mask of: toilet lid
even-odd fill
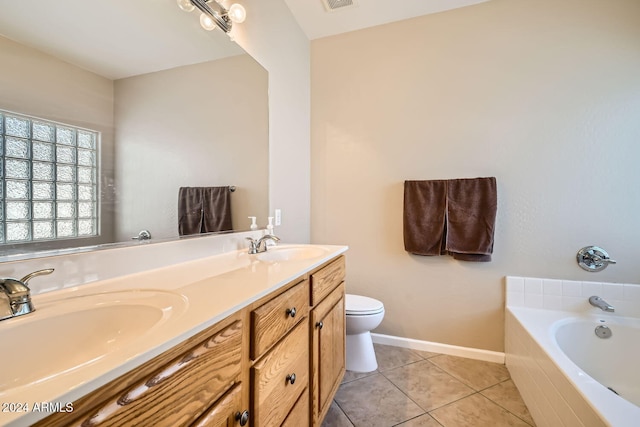
[[[356,314],[358,315],[375,314],[379,313],[385,309],[383,303],[373,298],[358,295],[346,294],[346,298],[345,305],[346,314]]]

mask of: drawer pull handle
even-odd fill
[[[296,316],[297,311],[295,307],[286,310],[286,314],[293,318]]]
[[[316,323],[316,327],[318,327],[320,329],[324,328],[322,327],[324,326],[322,321],[320,321]]]
[[[238,412],[236,413],[235,417],[236,421],[238,421],[240,425],[240,426],[244,426],[248,423],[249,417],[249,411],[245,409],[242,413]]]
[[[287,375],[286,379],[292,386],[295,383],[296,377],[295,373],[292,374],[288,375]]]

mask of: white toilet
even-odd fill
[[[346,294],[345,308],[346,314],[346,369],[351,371],[360,372],[370,372],[377,369],[377,362],[370,332],[380,324],[384,316],[384,305],[378,300],[368,297],[358,295]]]

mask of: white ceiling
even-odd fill
[[[243,50],[219,30],[208,32],[201,29],[198,19],[199,12],[185,13],[178,8],[175,0],[57,0],[53,1],[31,0],[0,0],[0,35],[56,56],[65,61],[112,79],[116,79],[242,54]],[[318,38],[423,15],[480,3],[488,0],[399,0],[395,1],[369,0],[354,0],[355,6],[330,12],[326,11],[321,0],[284,0],[310,40]]]
[[[50,54],[70,63],[112,79],[117,79],[240,54],[245,52],[225,34],[219,30],[205,32],[199,25],[199,12],[185,13],[179,9],[175,0],[57,0],[53,1],[31,0],[0,0],[0,35]]]
[[[284,0],[305,33],[310,39],[314,39],[356,30],[392,22],[424,15],[481,3],[488,0],[366,0],[353,0],[355,6],[346,7],[329,12],[325,10],[322,0]]]

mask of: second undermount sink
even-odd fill
[[[310,259],[320,257],[327,254],[328,252],[325,248],[314,246],[277,246],[269,249],[265,252],[258,254],[257,258],[262,261],[270,261],[274,262],[279,261],[293,261]]]
[[[101,293],[74,297],[48,302],[39,307],[36,303],[36,312],[0,322],[0,340],[6,346],[0,354],[0,366],[4,367],[0,373],[0,397],[5,391],[41,382],[76,370],[93,363],[135,341],[186,308],[186,302],[180,295],[169,292],[145,290],[132,290]]]

